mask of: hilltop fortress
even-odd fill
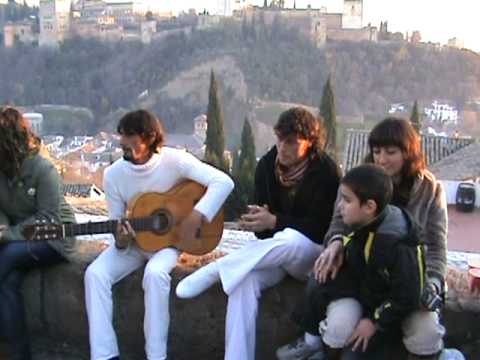
[[[268,7],[246,6],[242,9],[234,13],[234,16],[239,17],[245,16],[250,23],[254,18],[258,25],[260,18],[267,25],[272,25],[276,17],[280,17],[286,19],[287,24],[309,38],[319,47],[331,40],[368,41],[378,42],[378,32],[377,28],[370,25],[363,27],[363,0],[344,0],[344,7],[342,13],[334,13],[328,12],[326,8],[322,7],[317,9],[309,7],[303,9],[291,8],[284,8],[281,0],[274,0]]]
[[[57,48],[65,39],[72,37],[95,38],[104,41],[133,40],[148,43],[155,39],[160,40],[172,34],[183,33],[187,36],[193,29],[204,30],[219,26],[224,20],[249,23],[259,27],[264,25],[271,26],[278,20],[310,39],[317,47],[321,47],[328,41],[400,41],[421,42],[421,34],[417,31],[413,31],[411,36],[400,33],[389,33],[386,22],[382,22],[378,28],[369,24],[363,25],[364,5],[362,0],[343,0],[343,12],[329,12],[326,7],[314,8],[310,6],[299,8],[285,8],[283,0],[265,1],[264,6],[251,6],[249,0],[218,0],[221,5],[212,14],[205,10],[198,15],[194,9],[175,15],[170,11],[164,12],[150,9],[143,0],[39,0],[38,26],[34,17],[20,21],[3,23],[2,17],[4,11],[0,5],[0,34],[3,28],[4,47],[12,47],[17,42],[30,44],[37,43],[41,47]],[[452,47],[461,47],[461,40],[454,38],[448,44]]]

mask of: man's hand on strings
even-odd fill
[[[127,248],[129,244],[135,240],[136,234],[129,221],[127,220],[118,221],[115,236],[115,245],[117,249],[123,249]]]

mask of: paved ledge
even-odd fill
[[[24,289],[30,329],[32,333],[36,350],[54,346],[56,354],[64,352],[70,355],[41,355],[39,350],[36,360],[57,360],[79,360],[88,359],[88,334],[84,300],[83,274],[88,264],[106,247],[101,241],[80,241],[77,261],[41,271],[32,272],[26,279]],[[226,298],[219,286],[215,286],[200,297],[190,300],[182,300],[175,297],[173,291],[170,298],[171,318],[169,340],[169,358],[177,360],[198,359],[218,360],[223,359]],[[274,359],[274,349],[296,337],[298,331],[289,318],[289,314],[295,303],[296,297],[303,289],[303,284],[290,278],[279,285],[264,292],[260,306],[257,330],[257,360]],[[462,273],[466,255],[456,257],[450,264],[449,283],[452,295],[455,291],[456,300],[449,299],[445,313],[445,320],[448,330],[448,343],[460,348],[471,359],[480,358],[480,299],[469,295],[464,282],[468,280]],[[141,280],[144,270],[138,270],[114,287],[114,325],[116,329],[122,353],[122,360],[136,360],[144,358],[143,343],[143,292],[141,288]],[[182,257],[172,275],[172,290],[180,279],[216,254],[202,258],[194,257]],[[458,301],[465,297],[469,301]]]

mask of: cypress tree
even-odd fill
[[[212,68],[210,80],[209,99],[207,114],[207,131],[205,143],[206,147],[205,152],[205,160],[209,163],[225,171],[228,171],[228,165],[225,160],[224,156],[225,144],[223,111],[221,105],[218,92],[218,84],[213,70]]]
[[[416,130],[419,135],[420,133],[421,127],[422,127],[420,115],[418,109],[418,104],[417,99],[414,103],[410,117],[410,120],[413,126]]]
[[[253,132],[248,118],[245,118],[241,138],[241,150],[239,160],[239,166],[242,171],[246,171],[253,174],[255,170],[256,164],[256,157],[255,152],[256,152]]]
[[[336,116],[335,103],[333,91],[331,84],[331,80],[330,76],[329,76],[324,86],[323,91],[320,107],[320,113],[323,118],[326,135],[325,148],[328,154],[337,162],[337,146],[336,131],[337,123]]]
[[[245,205],[253,201],[254,181],[256,162],[256,152],[253,133],[249,120],[245,119],[241,137],[241,146],[238,164],[239,172],[237,175],[242,193],[242,197],[245,201]]]
[[[242,130],[240,150],[234,153],[233,171],[232,174],[236,185],[231,197],[231,201],[227,201],[226,209],[228,214],[233,218],[238,216],[247,210],[247,205],[253,201],[254,193],[254,181],[256,161],[254,137],[250,123],[246,118]]]

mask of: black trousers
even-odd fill
[[[0,245],[0,333],[6,340],[9,347],[10,354],[8,358],[12,360],[31,360],[31,353],[28,332],[26,328],[25,313],[22,290],[21,286],[26,272],[32,269],[56,264],[63,261],[63,257],[45,242],[12,241]]]

